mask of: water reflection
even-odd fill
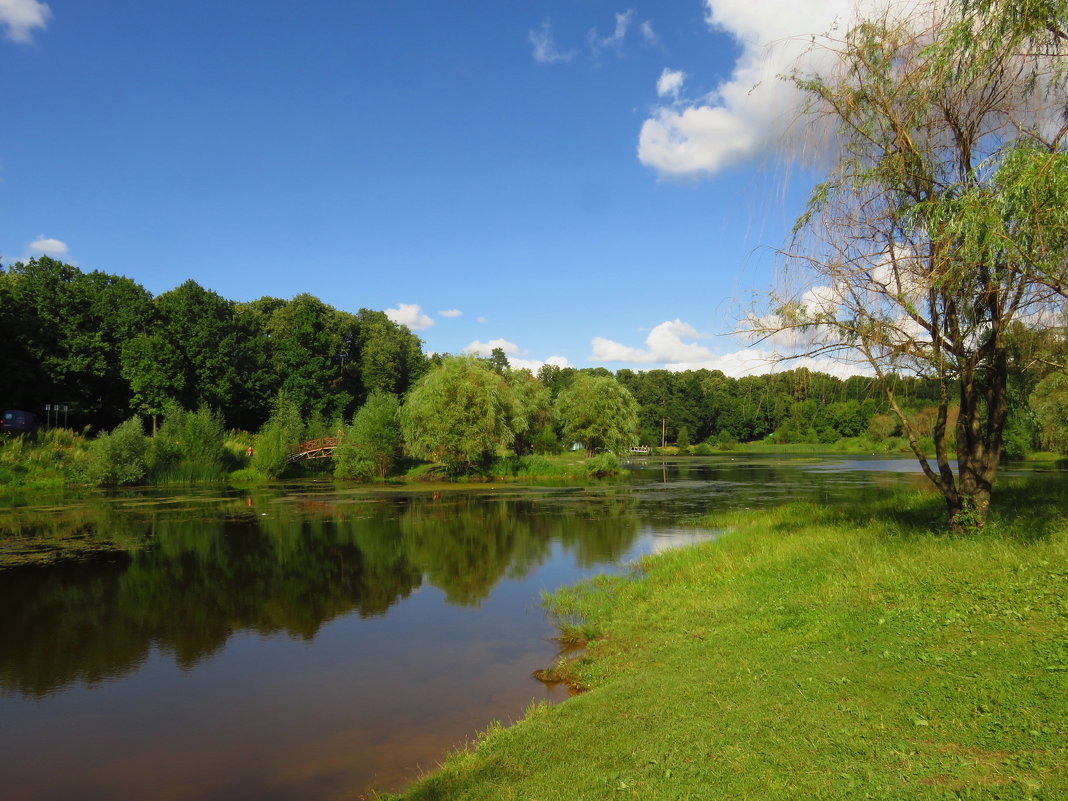
[[[74,682],[91,683],[114,677],[139,666],[153,647],[171,656],[185,670],[220,651],[235,632],[280,633],[310,642],[326,622],[355,611],[361,618],[382,614],[426,581],[443,592],[447,603],[477,606],[503,577],[520,578],[545,561],[556,540],[583,566],[616,559],[632,545],[637,533],[633,495],[603,497],[569,505],[567,518],[529,498],[495,500],[459,494],[444,499],[400,498],[384,501],[355,501],[332,497],[286,502],[286,498],[261,498],[250,506],[237,500],[224,504],[219,517],[116,507],[105,503],[76,509],[69,524],[83,536],[108,544],[106,556],[48,567],[24,566],[5,571],[0,587],[0,608],[20,610],[20,614],[0,616],[0,688],[39,697]],[[50,513],[49,538],[61,538],[62,516]]]

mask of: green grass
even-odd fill
[[[720,540],[647,559],[631,576],[605,577],[554,593],[547,602],[568,640],[589,640],[581,657],[557,667],[587,691],[557,707],[535,706],[514,727],[491,726],[476,744],[452,754],[440,769],[398,797],[412,801],[455,799],[960,799],[1058,799],[1068,797],[1068,534],[1065,489],[1054,486],[1044,494],[1007,485],[999,494],[1002,508],[1017,516],[995,516],[982,535],[958,539],[938,532],[942,505],[928,494],[902,495],[861,508],[791,505],[769,511],[723,514],[707,522],[730,533]]]
[[[876,442],[867,437],[856,437],[852,438],[843,438],[831,443],[778,443],[766,440],[761,440],[733,445],[727,449],[743,453],[769,454],[778,453],[811,453],[815,454],[838,453],[863,455],[876,454],[913,454],[906,440],[900,437],[892,437]]]

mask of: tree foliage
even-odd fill
[[[355,415],[351,425],[335,452],[335,476],[342,478],[356,478],[365,479],[373,477],[384,478],[390,473],[402,450],[403,442],[398,416],[400,405],[396,395],[375,390]]]
[[[512,444],[513,451],[518,455],[524,455],[539,449],[543,450],[552,449],[556,444],[556,439],[552,429],[552,407],[549,388],[532,375],[529,370],[510,370],[506,374],[514,399],[511,426],[514,436]],[[496,373],[497,367],[490,365]]]
[[[514,397],[508,382],[480,359],[473,357],[447,357],[413,387],[400,411],[401,426],[408,450],[416,457],[442,462],[450,472],[461,473],[489,462],[500,448],[509,446],[513,442]]]
[[[384,313],[361,309],[357,315],[335,309],[307,293],[288,300],[266,297],[240,305],[189,281],[154,298],[131,279],[99,272],[87,273],[46,256],[0,270],[0,338],[6,344],[0,371],[3,406],[43,412],[45,404],[68,404],[72,424],[109,428],[136,412],[156,418],[173,402],[188,410],[203,404],[220,411],[228,424],[255,430],[269,415],[272,398],[283,388],[305,416],[332,419],[350,415],[373,389],[403,394],[426,367],[420,340],[405,327],[392,322]]]
[[[1068,374],[1058,371],[1050,373],[1038,383],[1030,395],[1029,404],[1039,430],[1039,438],[1041,445],[1051,451],[1068,455]]]
[[[142,422],[139,418],[133,417],[119,425],[109,433],[101,433],[91,444],[87,477],[90,483],[102,486],[131,485],[143,482],[147,474],[148,467],[146,457],[150,441],[145,435]]]
[[[1068,235],[1068,166],[1064,60],[1065,2],[921,2],[903,16],[890,8],[857,24],[840,40],[825,39],[816,46],[828,49],[836,67],[823,74],[794,74],[792,79],[811,98],[803,122],[811,131],[832,131],[837,154],[826,180],[816,188],[787,253],[790,273],[771,314],[753,318],[756,330],[764,335],[805,334],[808,353],[836,351],[864,360],[884,380],[887,396],[924,471],[945,497],[951,526],[984,520],[1001,455],[1008,406],[1007,377],[1014,368],[1009,332],[1014,321],[1038,327],[1064,302]],[[936,453],[933,463],[925,456],[920,438],[895,397],[889,376],[908,371],[934,379],[941,389],[932,440]],[[955,430],[958,466],[951,465],[949,418],[952,405],[960,406]]]
[[[252,465],[258,471],[271,478],[277,478],[285,470],[292,447],[301,442],[304,431],[304,425],[298,404],[283,391],[279,391],[274,400],[271,415],[258,434],[255,440]]]
[[[619,453],[635,443],[638,431],[638,404],[628,390],[612,376],[601,376],[582,374],[575,378],[571,386],[560,392],[557,399],[555,411],[566,442],[581,442],[588,457],[604,451]]]

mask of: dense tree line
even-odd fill
[[[46,256],[0,270],[0,336],[6,356],[0,362],[0,405],[39,412],[52,403],[69,404],[71,425],[108,429],[134,414],[157,417],[170,402],[192,411],[202,405],[220,411],[228,425],[255,431],[267,419],[273,399],[282,389],[305,416],[349,417],[374,390],[403,394],[427,367],[420,340],[405,327],[392,322],[383,312],[363,309],[354,314],[335,309],[306,293],[289,300],[266,297],[244,304],[228,300],[192,281],[154,297],[133,280],[96,271],[87,273]]]
[[[268,475],[285,468],[289,447],[302,437],[332,435],[347,424],[351,450],[338,455],[343,475],[364,478],[385,475],[402,453],[445,463],[455,473],[486,465],[507,448],[517,456],[551,452],[580,443],[589,454],[626,449],[628,444],[725,444],[753,441],[831,443],[843,438],[866,437],[877,443],[904,434],[878,379],[859,376],[843,379],[801,368],[776,374],[732,378],[719,371],[644,371],[542,367],[537,374],[511,369],[502,351],[486,359],[423,355],[419,338],[378,311],[343,312],[305,293],[288,300],[266,297],[245,304],[229,301],[191,281],[155,297],[129,278],[82,271],[44,256],[0,271],[0,331],[6,354],[0,362],[0,406],[41,411],[46,403],[70,404],[70,426],[112,430],[133,416],[175,424],[183,410],[218,416],[218,426],[259,432],[256,461]],[[1021,331],[1016,341],[1031,369],[1013,376],[1007,443],[1010,457],[1038,447],[1068,451],[1063,337],[1026,338]],[[892,375],[885,377],[919,438],[931,438],[941,391],[938,381]],[[144,450],[145,472],[213,459],[165,459],[140,442],[140,424],[106,444],[119,455],[102,461],[118,470],[129,450]]]
[[[781,373],[733,378],[717,370],[674,372],[663,370],[640,371],[619,370],[614,377],[638,402],[639,443],[652,446],[677,442],[682,434],[690,442],[747,442],[770,437],[781,442],[830,442],[867,433],[874,417],[889,410],[875,379],[859,376],[843,379],[801,368]],[[937,401],[937,385],[916,378],[893,378],[908,409],[918,411]],[[553,397],[572,384],[580,373],[612,375],[602,368],[581,371],[549,365],[539,370],[539,379],[548,386]]]

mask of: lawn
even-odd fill
[[[556,707],[534,706],[515,727],[493,727],[400,797],[409,801],[462,799],[829,799],[1068,799],[1068,525],[1060,510],[1068,508],[1064,487],[1052,483],[1045,491],[1006,486],[986,532],[965,538],[940,533],[941,505],[928,494],[899,495],[857,508],[790,505],[769,511],[720,515],[705,522],[726,532],[719,540],[646,559],[631,575],[599,579],[557,592],[546,600],[566,639],[587,642],[581,656],[557,668],[585,692]]]

